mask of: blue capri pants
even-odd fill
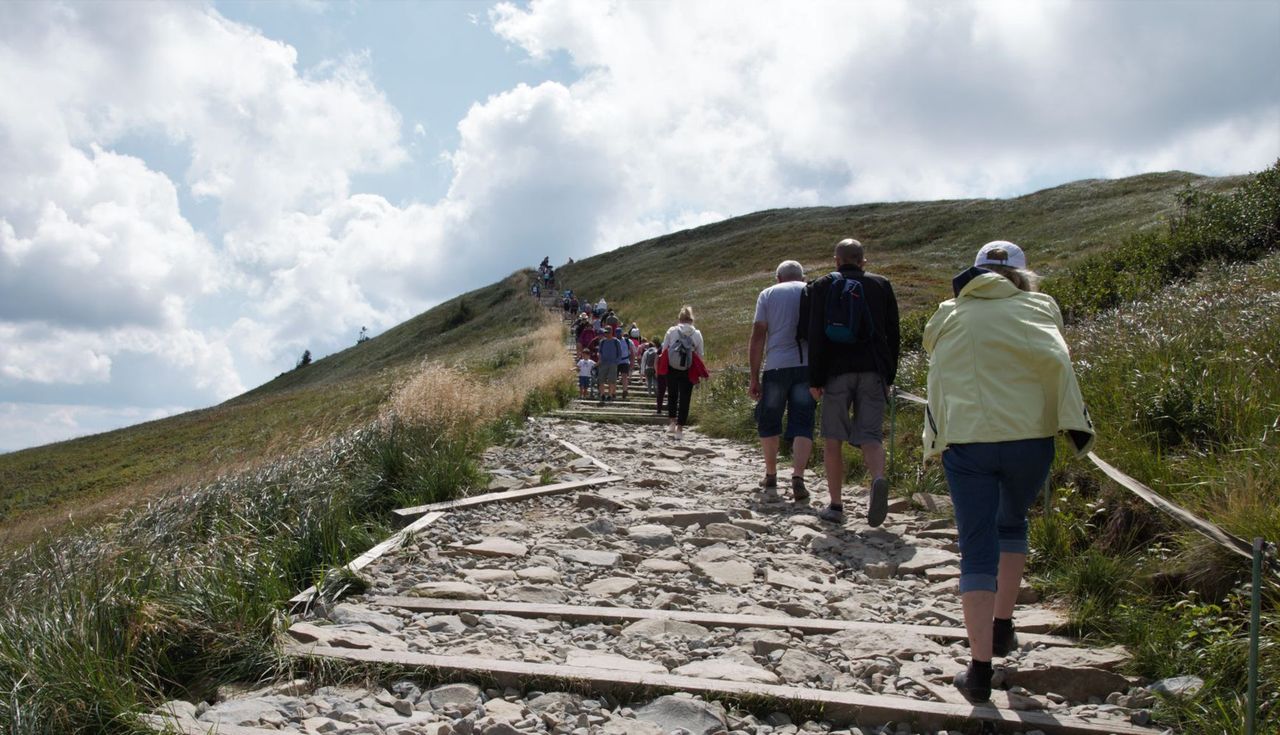
[[[1001,553],[1027,553],[1027,511],[1038,496],[1049,474],[1055,451],[1054,436],[1043,438],[987,443],[950,444],[941,457],[955,511],[961,554],[959,588],[961,593],[977,590],[996,591],[999,557]]]

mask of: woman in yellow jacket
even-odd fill
[[[925,460],[940,454],[955,509],[961,557],[960,589],[971,654],[969,669],[956,677],[956,686],[972,701],[987,701],[991,695],[992,655],[1004,656],[1017,647],[1012,618],[1027,553],[1027,511],[1045,483],[1054,457],[1054,435],[1066,431],[1078,453],[1088,452],[1095,433],[1082,399],[1063,334],[1062,316],[1053,297],[1035,292],[1037,276],[1026,268],[1025,253],[1012,242],[996,241],[982,246],[972,267],[953,279],[955,298],[942,303],[926,325],[922,343],[929,357],[927,418],[923,436]]]

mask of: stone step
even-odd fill
[[[557,411],[549,415],[563,419],[574,420],[595,421],[609,423],[660,424],[667,422],[666,416],[646,415],[639,415],[627,413],[596,411],[575,410],[571,411]]]

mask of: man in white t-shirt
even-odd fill
[[[750,396],[757,401],[755,415],[766,466],[763,487],[770,491],[777,488],[777,457],[783,429],[784,410],[787,415],[785,436],[792,442],[793,465],[791,483],[793,499],[799,503],[807,503],[810,498],[802,477],[812,449],[814,418],[816,403],[809,391],[806,344],[797,339],[800,302],[805,285],[803,268],[797,261],[787,260],[776,269],[776,284],[763,290],[758,297],[749,348],[750,374]]]

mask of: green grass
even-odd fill
[[[971,260],[980,245],[994,239],[1010,239],[1024,246],[1037,269],[1050,274],[1111,247],[1138,231],[1159,228],[1177,211],[1183,190],[1219,192],[1237,188],[1247,177],[1207,178],[1175,171],[1109,181],[1080,181],[1012,199],[917,202],[769,210],[649,240],[564,266],[557,271],[563,282],[594,302],[603,295],[626,321],[637,320],[645,335],[663,333],[683,303],[693,304],[713,365],[744,364],[756,293],[773,282],[774,269],[784,258],[800,260],[812,278],[831,269],[833,244],[844,236],[856,237],[868,247],[869,269],[890,277],[904,314],[929,311],[949,295],[950,278]]]
[[[426,359],[458,363],[491,373],[506,366],[501,356],[513,352],[500,345],[516,329],[538,325],[540,310],[525,295],[529,276],[519,272],[497,284],[454,298],[372,339],[283,374],[269,382],[221,405],[93,436],[0,455],[0,545],[18,546],[38,536],[45,527],[63,524],[69,514],[86,523],[177,486],[272,461],[365,424],[379,414],[392,391]]]

